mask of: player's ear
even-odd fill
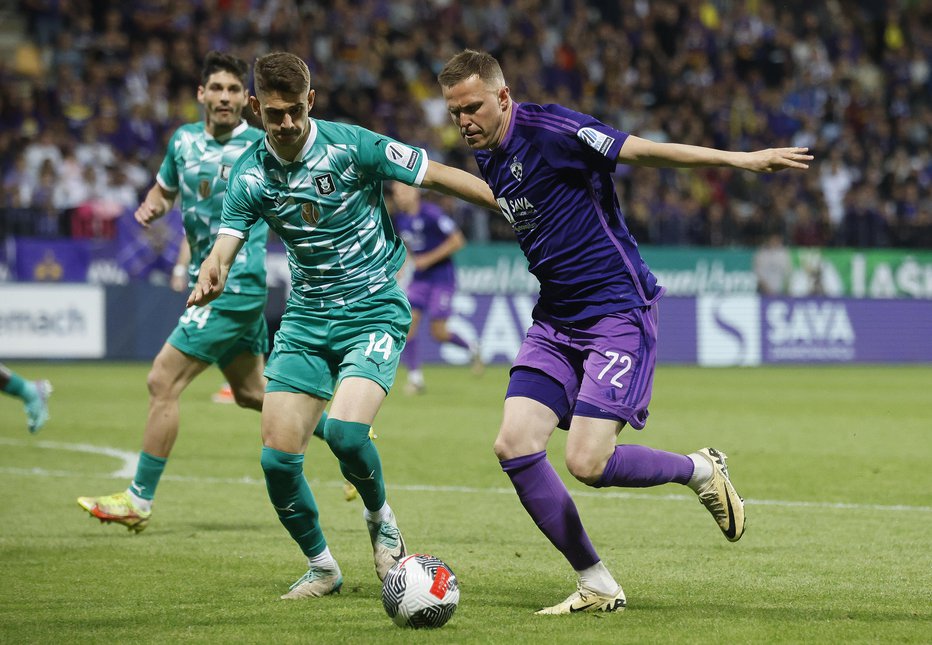
[[[310,89],[308,95],[308,113],[312,110],[316,94],[315,90]]]
[[[510,89],[506,84],[499,89],[498,96],[499,105],[502,112],[506,111],[510,102]]]
[[[197,94],[197,99],[199,103],[203,104],[204,102],[205,89],[203,85],[199,85],[198,87]]]
[[[261,112],[260,105],[259,101],[257,97],[250,95],[248,101],[249,105],[255,115],[261,119]]]

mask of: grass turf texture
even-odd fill
[[[710,444],[727,452],[734,482],[748,501],[748,532],[738,544],[729,544],[689,489],[673,485],[647,490],[594,491],[570,479],[563,464],[564,433],[556,431],[549,455],[573,493],[592,540],[628,595],[629,609],[618,615],[533,616],[533,610],[559,601],[573,590],[573,572],[528,519],[491,452],[508,372],[496,367],[477,378],[464,369],[426,368],[427,395],[407,398],[398,388],[388,399],[375,424],[392,502],[410,550],[433,553],[448,562],[460,580],[462,596],[456,615],[439,633],[395,628],[383,611],[359,501],[343,502],[339,470],[329,450],[316,439],[309,445],[306,472],[316,497],[329,544],[344,570],[345,585],[341,596],[292,603],[277,599],[305,569],[304,559],[279,523],[267,499],[259,463],[259,414],[209,401],[223,377],[213,369],[195,381],[182,398],[182,430],[157,496],[152,523],[137,537],[117,525],[101,525],[76,507],[76,496],[108,494],[125,488],[129,477],[112,475],[123,463],[112,456],[74,449],[76,444],[138,452],[146,409],[145,364],[38,364],[10,363],[27,378],[48,377],[53,381],[52,420],[38,436],[29,436],[19,401],[0,398],[0,577],[0,642],[449,643],[607,643],[928,642],[932,636],[932,372],[929,367],[837,367],[710,369],[664,366],[658,370],[650,423],[641,434],[626,428],[620,441],[685,452]]]

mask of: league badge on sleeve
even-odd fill
[[[396,142],[391,142],[386,146],[385,153],[388,160],[397,165],[408,170],[412,170],[415,167],[420,156],[420,152],[416,149],[410,147]]]
[[[604,156],[615,141],[615,139],[599,131],[589,127],[585,127],[580,129],[577,133],[578,138]]]

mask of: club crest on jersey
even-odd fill
[[[385,154],[388,160],[397,165],[408,170],[412,170],[416,165],[420,155],[418,150],[396,142],[391,142],[386,145]]]
[[[523,175],[523,165],[515,155],[510,165],[510,169],[511,173],[517,181],[521,182]]]
[[[318,194],[324,196],[331,194],[335,191],[335,185],[332,177],[330,173],[323,173],[325,174],[315,176],[314,180]]]
[[[224,181],[228,181],[231,168],[232,165],[222,164],[219,169],[219,173],[220,179]]]
[[[585,127],[580,129],[577,133],[578,138],[604,156],[616,140],[612,137],[589,127]]]
[[[309,225],[316,226],[320,218],[320,212],[312,202],[306,202],[301,205],[301,218]]]
[[[210,182],[207,180],[200,180],[198,187],[198,193],[201,198],[204,199],[208,198],[210,196],[211,190]]]

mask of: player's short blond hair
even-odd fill
[[[488,86],[505,86],[503,73],[498,60],[488,53],[467,49],[457,54],[448,61],[438,75],[438,80],[443,87],[451,87],[473,76],[477,76]]]
[[[255,89],[257,93],[279,92],[283,93],[305,95],[310,91],[310,73],[307,64],[299,57],[293,54],[285,52],[273,52],[257,59],[254,68]]]

